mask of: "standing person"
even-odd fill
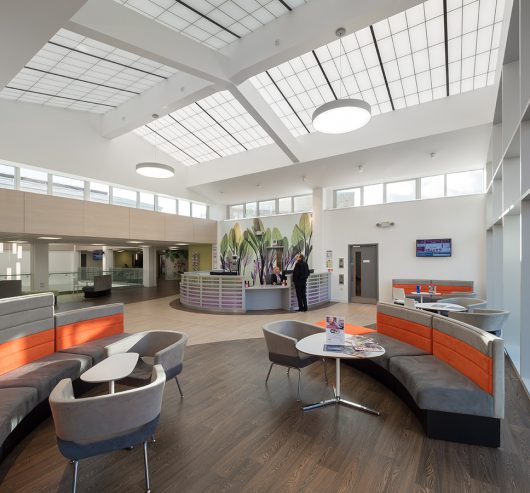
[[[296,258],[296,263],[293,272],[293,283],[294,283],[298,301],[299,312],[306,312],[308,308],[307,305],[307,300],[306,289],[307,279],[310,273],[309,268],[307,264],[304,259],[304,254],[299,254]]]

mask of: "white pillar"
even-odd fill
[[[104,253],[103,257],[103,261],[102,265],[104,271],[108,271],[114,268],[114,263],[113,250],[106,246],[102,248]]]
[[[313,188],[313,203],[312,226],[313,233],[312,238],[313,249],[310,258],[310,265],[317,273],[325,269],[325,257],[323,247],[323,224],[322,226],[324,201],[323,190],[321,187]]]
[[[156,249],[153,247],[143,247],[143,287],[155,287],[157,284],[157,280],[156,275],[157,271],[156,256]]]
[[[31,291],[44,291],[49,289],[49,245],[45,242],[36,242],[31,245],[30,263],[31,273]]]

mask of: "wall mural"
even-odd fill
[[[168,280],[178,279],[179,273],[186,272],[188,269],[187,251],[183,250],[167,250],[160,255],[160,265],[161,277]]]
[[[276,257],[268,247],[281,243],[283,247],[283,269],[290,269],[294,268],[295,256],[300,253],[304,254],[308,263],[312,249],[312,222],[310,213],[305,213],[300,215],[299,224],[295,224],[289,238],[276,227],[270,228],[265,228],[261,219],[257,218],[252,221],[252,226],[242,231],[241,226],[237,222],[222,236],[219,249],[221,268],[228,270],[232,256],[238,256],[238,272],[253,284],[265,284],[267,278],[276,264]]]

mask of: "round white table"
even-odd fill
[[[439,313],[442,312],[460,312],[467,311],[466,307],[456,304],[451,303],[435,302],[430,303],[420,303],[416,304],[417,308],[430,311],[435,311]]]
[[[96,383],[109,382],[109,392],[110,394],[114,393],[114,384],[115,380],[119,380],[129,375],[134,369],[139,357],[138,353],[130,352],[132,353],[121,353],[110,356],[94,366],[85,372],[80,376],[81,380],[90,383]]]
[[[304,353],[321,357],[334,358],[336,362],[336,373],[334,391],[334,399],[330,399],[311,404],[301,408],[305,411],[327,406],[341,404],[379,416],[380,412],[357,403],[342,399],[340,385],[340,367],[341,359],[357,359],[372,358],[380,356],[384,354],[386,350],[378,351],[358,351],[353,354],[333,351],[325,351],[324,346],[326,343],[326,334],[325,332],[309,336],[297,342],[296,347],[298,350]],[[351,338],[347,336],[345,346]],[[357,338],[362,336],[353,336]]]

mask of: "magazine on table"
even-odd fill
[[[344,344],[324,344],[324,351],[335,352],[341,352],[347,354],[353,354],[357,352],[380,352],[384,349],[371,338],[364,336],[349,336],[351,335],[345,337]]]
[[[345,338],[345,333],[344,329],[345,325],[343,317],[331,316],[326,316],[326,339],[325,344],[328,346],[344,346]]]

